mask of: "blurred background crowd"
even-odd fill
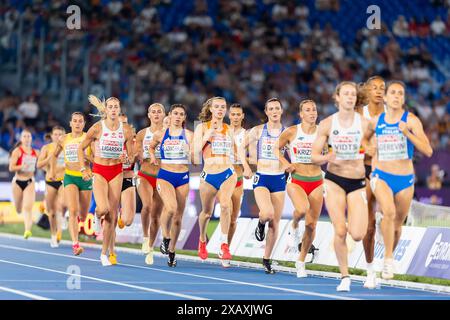
[[[81,110],[87,115],[95,112],[87,101],[87,93],[118,97],[131,122],[139,129],[148,125],[146,109],[152,102],[162,102],[167,108],[173,103],[185,103],[189,109],[189,120],[191,129],[203,102],[210,96],[217,95],[225,97],[229,103],[238,102],[246,108],[247,126],[259,124],[263,114],[264,101],[277,96],[283,101],[285,126],[296,123],[299,102],[306,97],[316,100],[321,118],[337,111],[331,98],[336,84],[344,79],[359,83],[374,75],[380,75],[387,80],[398,79],[407,83],[407,108],[421,118],[433,148],[447,153],[450,149],[450,0],[380,1],[381,30],[369,30],[365,24],[368,18],[367,7],[377,1],[325,0],[288,1],[260,0],[152,0],[120,1],[116,0],[52,1],[11,0],[1,2],[0,17],[0,146],[9,151],[24,126],[31,128],[38,149],[44,142],[44,135],[52,126],[59,124],[66,127],[71,112]],[[76,3],[81,9],[81,30],[70,30],[65,26],[68,15],[65,8]],[[419,172],[419,179],[424,184],[439,178],[444,169],[439,167]],[[98,119],[89,116],[89,125]]]

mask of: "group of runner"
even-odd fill
[[[93,96],[88,99],[99,111],[101,119],[84,133],[85,119],[81,112],[72,113],[70,124],[71,132],[67,133],[60,127],[53,128],[50,143],[39,152],[33,149],[31,132],[23,130],[19,145],[12,152],[9,170],[16,173],[12,182],[14,201],[18,212],[24,214],[25,238],[31,237],[32,207],[35,200],[34,174],[37,167],[46,169],[46,208],[51,228],[51,246],[56,247],[60,238],[60,219],[64,206],[69,210],[69,229],[73,244],[73,254],[78,255],[84,252],[78,240],[78,222],[85,220],[93,193],[95,200],[95,230],[103,229],[103,244],[100,259],[103,266],[116,264],[115,229],[132,225],[136,209],[136,188],[142,203],[143,250],[146,264],[153,264],[153,247],[160,227],[163,238],[159,250],[168,256],[168,265],[173,268],[177,264],[175,252],[189,189],[190,165],[202,165],[199,190],[202,208],[198,218],[200,231],[198,254],[203,261],[208,258],[206,230],[217,200],[220,207],[220,248],[218,255],[224,267],[229,267],[232,259],[230,250],[243,196],[243,178],[253,178],[254,195],[259,211],[259,221],[254,232],[255,239],[266,242],[262,263],[267,274],[274,274],[271,258],[277,237],[285,199],[286,189],[295,209],[289,225],[290,242],[301,247],[296,265],[297,277],[306,277],[305,259],[315,237],[315,230],[324,202],[334,228],[334,247],[342,278],[337,291],[350,291],[346,238],[348,234],[354,241],[363,241],[367,267],[366,288],[376,288],[377,276],[373,266],[376,212],[382,216],[381,228],[385,249],[384,265],[381,274],[383,279],[392,279],[394,275],[393,254],[412,200],[414,187],[414,169],[412,159],[414,147],[427,156],[431,156],[432,150],[419,119],[404,109],[406,87],[401,81],[386,82],[377,75],[361,85],[345,80],[336,87],[334,99],[338,111],[317,124],[318,107],[313,100],[301,100],[298,111],[299,124],[286,128],[282,125],[283,107],[281,100],[274,98],[267,100],[264,107],[265,122],[246,131],[243,127],[246,110],[239,104],[228,105],[224,97],[212,97],[205,102],[198,118],[201,122],[193,132],[186,128],[187,106],[174,103],[167,112],[161,103],[151,104],[148,109],[149,126],[136,133],[121,110],[120,101],[113,97],[103,101]],[[306,221],[303,236],[298,225],[303,217]],[[227,114],[231,123],[224,123]],[[140,167],[136,176],[135,163]],[[361,98],[368,104],[362,106]]]

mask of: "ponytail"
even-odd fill
[[[102,101],[97,97],[94,95],[89,95],[88,98],[89,102],[98,110],[98,113],[96,114],[89,114],[95,117],[101,117],[103,120],[106,116],[106,102],[103,98],[103,101]]]

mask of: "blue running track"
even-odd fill
[[[102,267],[99,260],[100,250],[95,248],[85,248],[85,252],[79,257],[73,256],[69,245],[63,245],[55,249],[50,248],[48,243],[13,238],[0,235],[0,300],[29,299],[87,300],[98,299],[140,300],[144,299],[159,300],[196,299],[231,300],[339,300],[343,299],[424,300],[450,300],[450,295],[417,290],[405,289],[385,286],[377,290],[364,289],[361,282],[353,281],[350,293],[339,293],[335,291],[339,280],[312,276],[298,280],[293,273],[279,272],[274,275],[267,275],[261,270],[236,267],[225,269],[216,264],[179,260],[176,268],[168,268],[165,257],[155,256],[155,265],[149,266],[144,263],[144,256],[132,253],[118,252],[118,266]],[[80,278],[72,274],[73,270],[80,270]],[[79,279],[80,288],[74,287]]]

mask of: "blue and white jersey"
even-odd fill
[[[166,129],[165,133],[160,145],[161,163],[172,164],[189,164],[189,144],[186,135],[185,129],[183,129],[180,136],[170,136],[170,129]]]
[[[399,126],[400,121],[394,124],[390,124],[385,121],[385,117],[386,113],[382,113],[379,117],[375,131],[377,141],[378,161],[386,161],[399,160],[412,159],[414,150],[414,147],[411,141],[400,131]],[[401,121],[407,122],[408,113],[406,110],[402,116]]]
[[[267,126],[267,122],[263,128],[261,136],[258,141],[257,146],[257,159],[260,160],[278,160],[278,159],[274,151],[278,146],[278,139],[281,134],[285,129],[283,125],[278,136],[271,136],[269,132]],[[286,150],[286,146],[282,151],[283,155]]]

